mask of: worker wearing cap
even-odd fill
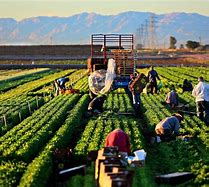
[[[155,128],[155,133],[156,131],[157,136],[159,136],[162,141],[169,141],[176,138],[177,135],[179,135],[180,124],[183,119],[183,116],[181,114],[177,113],[173,114],[173,115],[162,120],[157,124]]]
[[[127,155],[126,156],[130,154],[131,153],[130,144],[129,136],[123,131],[120,129],[116,129],[114,130],[108,134],[108,135],[105,141],[105,145],[106,147],[113,146],[117,146],[119,150],[119,154],[123,155],[123,156]]]
[[[209,124],[209,84],[205,83],[203,77],[199,77],[198,79],[198,83],[194,88],[192,92],[192,95],[197,99],[195,99],[197,111],[197,116],[203,121],[205,121],[205,123]]]

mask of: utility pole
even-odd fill
[[[166,46],[166,40],[165,42],[166,39],[164,37],[164,42],[163,47],[165,50]]]
[[[200,47],[202,45],[201,36],[199,36],[199,41]]]
[[[145,20],[144,33],[144,48],[148,47],[149,46],[148,41],[148,20]]]
[[[144,47],[144,26],[145,25],[141,24],[141,43],[143,49]]]
[[[136,33],[137,40],[137,44],[140,44],[141,40],[141,29],[142,28],[138,27]]]
[[[157,42],[156,27],[156,18],[155,14],[152,13],[150,16],[149,24],[148,37],[149,44],[149,48],[154,49],[157,47]]]

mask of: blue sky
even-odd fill
[[[209,16],[209,0],[76,0],[16,0],[0,0],[0,17],[3,18],[7,17],[14,18],[17,20],[19,20],[30,17],[43,16],[53,16],[66,17],[83,12],[93,12],[105,15],[117,14],[121,12],[129,11],[152,12],[159,14],[165,13],[176,12],[198,13],[204,15]]]

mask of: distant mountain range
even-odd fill
[[[148,24],[150,19],[151,12],[131,12],[126,12],[115,15],[101,15],[93,13],[83,13],[67,17],[49,17],[43,16],[24,19],[20,21],[17,21],[11,18],[0,18],[0,45],[9,44],[29,44],[33,45],[48,44],[90,44],[90,35],[94,33],[137,33],[137,29],[143,24],[145,27],[146,19]],[[192,14],[186,13],[171,13],[167,14],[155,14],[156,36],[158,44],[162,46],[164,45],[168,46],[170,36],[174,36],[177,40],[177,48],[181,43],[185,44],[187,40],[191,40],[200,41],[204,44],[209,43],[209,17],[193,13]]]

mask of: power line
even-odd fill
[[[156,28],[156,24],[157,20],[156,22],[156,17],[154,13],[153,12],[150,16],[148,28],[148,39],[149,45],[148,47],[152,49],[155,49],[157,46],[157,39]]]
[[[145,23],[141,24],[136,30],[137,42],[137,44],[142,45],[143,48],[148,48],[153,49],[157,48],[158,44],[157,38],[156,27],[157,29],[156,23],[157,23],[155,14],[152,13],[148,21],[146,18]]]

